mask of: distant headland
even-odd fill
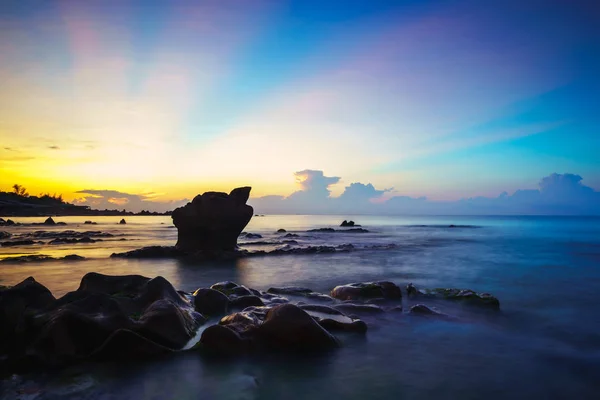
[[[170,215],[171,211],[160,213],[143,210],[136,213],[124,210],[97,210],[93,209],[89,206],[77,205],[69,203],[63,200],[62,195],[50,194],[48,193],[37,196],[29,195],[26,189],[20,185],[16,184],[13,187],[13,192],[6,192],[0,191],[0,216],[26,217],[33,216],[106,216],[129,215]]]

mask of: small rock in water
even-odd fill
[[[97,223],[90,220],[87,220],[83,223],[86,224],[93,224],[93,225],[97,224]]]
[[[341,300],[352,300],[376,298],[393,299],[398,299],[402,298],[402,294],[400,288],[392,282],[384,281],[375,282],[355,283],[337,286],[331,291],[330,295],[335,298]]]
[[[124,218],[120,220],[119,224],[126,224],[126,220]]]
[[[46,225],[56,225],[56,222],[51,218],[53,217],[48,217],[44,222],[43,224]]]
[[[411,307],[410,312],[411,314],[418,315],[436,316],[441,317],[447,317],[447,315],[440,312],[434,309],[422,304],[418,304]]]
[[[227,296],[219,291],[207,288],[202,288],[195,291],[193,295],[194,297],[194,304],[195,310],[202,314],[212,316],[217,315],[221,315],[227,312],[230,302]]]
[[[285,233],[288,232],[284,229],[279,229],[275,232],[280,233]]]

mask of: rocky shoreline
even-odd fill
[[[271,351],[282,352],[320,352],[341,346],[339,335],[364,335],[369,330],[364,318],[389,312],[438,318],[449,317],[435,308],[421,303],[434,298],[494,312],[500,309],[499,301],[492,295],[457,289],[418,289],[409,283],[404,290],[394,283],[385,281],[346,284],[334,287],[328,295],[302,287],[274,287],[261,291],[228,281],[201,288],[192,293],[177,290],[163,277],[150,278],[137,275],[116,276],[88,273],[82,278],[79,288],[56,299],[48,289],[30,277],[13,287],[0,287],[0,369],[9,373],[67,366],[84,361],[109,361],[158,356],[187,350],[226,356],[240,356]]]

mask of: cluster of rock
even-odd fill
[[[344,220],[340,225],[340,227],[359,227],[362,225],[355,224],[355,222],[351,220],[350,221]]]
[[[0,218],[0,226],[11,226],[16,224],[13,220],[9,219],[5,220],[2,218]]]
[[[384,312],[402,310],[402,289],[393,283],[386,281],[348,284],[334,287],[328,296],[302,287],[280,287],[261,291],[231,282],[216,283],[209,288],[200,288],[192,294],[178,291],[164,278],[158,277],[152,279],[138,275],[116,276],[88,273],[83,278],[78,289],[57,299],[50,291],[31,277],[12,287],[0,287],[0,368],[9,371],[24,371],[36,367],[59,366],[86,360],[115,360],[136,358],[193,349],[204,352],[228,355],[241,355],[265,351],[304,352],[331,349],[340,346],[339,333],[365,334],[368,325],[357,315],[367,316]],[[421,304],[411,306],[410,314],[441,316],[446,315]],[[479,295],[479,303],[473,296],[471,304],[490,306],[489,295]],[[407,290],[408,297],[416,295],[414,286],[408,285]]]
[[[42,230],[15,236],[7,232],[0,231],[0,239],[10,239],[12,236],[12,240],[0,242],[0,246],[6,247],[13,246],[21,246],[39,244],[45,244],[45,242],[40,239],[51,239],[47,244],[57,245],[83,243],[94,243],[103,240],[99,238],[113,237],[114,235],[110,233],[98,231],[93,231],[77,232],[72,230],[58,231],[49,231]]]

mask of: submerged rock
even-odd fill
[[[489,293],[478,293],[472,290],[468,289],[445,288],[425,289],[418,289],[411,284],[410,292],[412,297],[417,297],[442,299],[460,302],[462,304],[485,307],[493,309],[500,309],[500,303],[498,299]]]
[[[287,286],[283,287],[272,287],[267,290],[267,293],[276,294],[282,294],[293,295],[304,296],[309,293],[313,293],[313,290],[308,288],[303,287],[291,286]]]
[[[7,241],[0,243],[1,246],[6,247],[17,246],[21,246],[37,244],[38,242],[31,240],[15,240],[11,241]]]
[[[333,297],[340,300],[362,300],[374,298],[395,299],[400,299],[402,295],[400,288],[392,282],[384,281],[380,281],[376,282],[354,283],[335,287],[330,294]]]
[[[175,258],[187,255],[172,246],[149,246],[137,249],[122,253],[112,253],[110,257],[113,258]]]
[[[410,314],[417,315],[433,316],[438,317],[447,317],[447,315],[440,312],[435,309],[422,304],[419,304],[412,306],[410,310]]]
[[[206,250],[210,251],[221,250],[234,250],[236,246],[238,237],[252,217],[253,208],[246,204],[250,193],[251,187],[235,188],[230,194],[215,192],[209,192],[196,196],[193,201],[182,207],[175,209],[172,214],[173,223],[178,230],[177,250],[192,251]]]
[[[361,304],[347,303],[338,304],[333,306],[336,309],[351,314],[375,314],[382,313],[385,311],[380,307],[373,304]]]

